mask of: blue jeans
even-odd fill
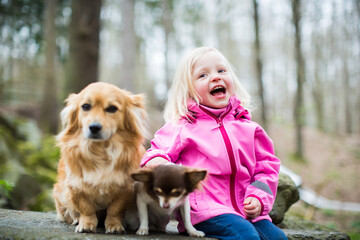
[[[287,238],[283,231],[268,220],[262,220],[258,222],[252,223],[245,219],[240,216],[232,214],[226,214],[217,216],[197,224],[194,227],[198,230],[203,231],[207,237],[211,237],[226,240],[242,240],[240,239],[249,240],[255,239],[258,240],[282,240]]]

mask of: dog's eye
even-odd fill
[[[112,105],[108,107],[104,110],[109,113],[114,113],[119,109],[115,106]]]
[[[90,111],[91,109],[91,105],[89,104],[83,104],[82,107],[83,110],[86,111]]]
[[[182,192],[180,191],[174,191],[176,192],[172,192],[171,195],[174,197],[179,197],[180,196]]]
[[[162,195],[163,193],[161,189],[156,189],[154,190],[156,195]]]

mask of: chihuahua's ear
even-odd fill
[[[152,178],[153,170],[151,169],[142,169],[132,174],[131,173],[131,177],[136,181],[143,182],[149,182]]]
[[[187,189],[190,192],[194,191],[197,188],[199,183],[206,177],[207,172],[206,170],[198,169],[190,169],[186,170],[185,174]]]

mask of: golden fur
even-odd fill
[[[69,95],[66,101],[67,105],[61,113],[61,117],[63,124],[63,129],[57,137],[58,145],[61,149],[61,156],[58,167],[58,175],[53,194],[59,219],[74,224],[78,223],[75,232],[95,232],[98,221],[96,214],[99,210],[106,209],[105,229],[107,233],[119,233],[124,231],[121,216],[134,199],[133,181],[131,175],[139,166],[141,158],[145,151],[143,144],[145,127],[143,122],[146,117],[142,95],[133,95],[110,84],[97,82],[89,85],[79,93]],[[91,126],[96,126],[97,130],[91,130]]]

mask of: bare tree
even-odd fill
[[[44,37],[46,44],[46,51],[45,49],[46,59],[44,71],[45,80],[44,89],[44,95],[43,100],[41,106],[41,125],[44,131],[54,134],[57,132],[58,122],[57,110],[58,108],[57,99],[55,65],[56,38],[55,23],[56,12],[57,0],[49,0],[45,2],[45,8],[44,27],[45,25]]]
[[[312,94],[314,101],[315,109],[316,125],[319,130],[325,131],[324,118],[324,88],[322,79],[323,75],[323,70],[322,65],[323,67],[325,61],[323,58],[323,52],[322,52],[324,41],[319,32],[319,22],[323,16],[320,2],[314,2],[314,7],[317,13],[318,14],[313,14],[314,18],[312,22],[313,28],[312,37],[311,41],[313,42],[312,47],[313,45],[314,50],[312,51],[314,60],[313,85],[312,90]]]
[[[136,87],[135,76],[135,66],[136,66],[135,62],[137,54],[136,38],[134,26],[135,17],[134,16],[134,8],[135,0],[124,0],[122,6],[122,23],[123,28],[122,37],[122,77],[123,75],[122,83],[122,87],[130,91],[134,92]]]
[[[341,52],[342,64],[342,73],[344,93],[344,99],[343,99],[345,107],[344,106],[345,113],[344,111],[345,119],[345,131],[347,134],[351,134],[354,132],[353,121],[354,111],[352,111],[353,107],[351,99],[352,93],[350,84],[351,78],[350,74],[349,67],[351,63],[349,63],[349,58],[351,58],[350,50],[350,46],[347,44],[345,44],[344,48]],[[344,8],[344,14],[345,16],[343,26],[343,41],[347,43],[351,42],[350,31],[352,23],[351,13]]]
[[[302,132],[305,118],[303,85],[305,81],[305,70],[304,59],[302,54],[301,43],[302,42],[301,35],[301,27],[300,23],[301,17],[301,0],[291,0],[293,17],[292,19],[295,31],[295,50],[296,72],[297,89],[296,93],[294,111],[294,117],[296,133],[296,155],[301,158],[303,157],[303,136]]]
[[[323,131],[325,130],[324,123],[324,108],[323,104],[324,100],[324,92],[321,79],[321,55],[321,49],[319,36],[315,34],[313,34],[314,50],[314,85],[312,89],[312,93],[314,101],[315,107],[316,124],[318,129]]]
[[[66,94],[73,92],[78,92],[90,83],[98,81],[99,44],[100,20],[101,0],[94,0],[90,1],[84,0],[72,1],[72,14],[69,32],[70,36],[70,50],[68,64],[67,80],[65,88]]]
[[[264,86],[262,78],[262,67],[263,65],[261,57],[261,44],[259,30],[259,19],[258,6],[258,2],[257,0],[253,0],[254,19],[255,41],[255,65],[256,69],[255,71],[256,77],[258,84],[258,94],[260,98],[261,106],[261,123],[264,128],[267,129],[267,114],[265,100]]]
[[[171,0],[172,1],[166,0],[168,1],[163,1],[163,5],[162,7],[163,11],[162,20],[162,25],[164,30],[165,40],[165,46],[164,50],[165,60],[165,77],[167,89],[170,89],[172,81],[170,74],[169,63],[168,54],[170,46],[170,38],[171,34],[173,31],[173,1]]]

